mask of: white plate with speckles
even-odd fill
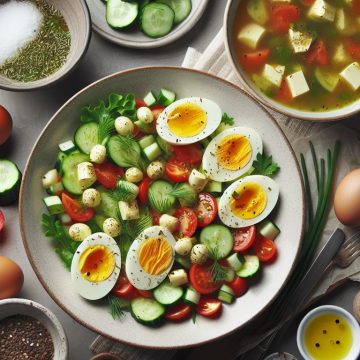
[[[236,86],[230,83],[205,73],[189,69],[166,67],[155,67],[134,69],[112,75],[95,82],[78,93],[62,106],[49,122],[39,137],[30,155],[24,174],[20,202],[20,222],[24,244],[30,261],[40,281],[49,294],[60,307],[80,323],[92,330],[112,339],[143,347],[166,348],[194,346],[220,338],[244,326],[259,316],[269,305],[283,287],[293,268],[301,243],[304,224],[304,196],[300,171],[294,154],[282,131],[270,114]],[[210,320],[199,316],[195,324],[190,320],[178,324],[168,323],[156,329],[146,327],[137,323],[128,313],[122,321],[112,319],[106,302],[90,302],[82,298],[72,290],[70,273],[66,270],[54,250],[50,241],[43,236],[40,221],[41,214],[46,211],[41,199],[45,196],[41,184],[41,177],[46,171],[54,166],[54,160],[58,151],[58,144],[72,137],[77,126],[80,112],[83,106],[97,103],[100,99],[104,99],[112,92],[126,93],[131,92],[142,98],[150,89],[156,92],[165,87],[174,90],[179,98],[194,96],[205,97],[216,102],[224,112],[234,116],[237,126],[251,127],[259,133],[263,140],[265,150],[272,155],[282,168],[274,178],[280,189],[280,200],[271,217],[282,230],[276,241],[279,252],[277,262],[265,267],[250,285],[248,293],[230,305],[224,305],[222,316],[217,320]]]

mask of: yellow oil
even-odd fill
[[[353,339],[352,338],[352,332],[350,326],[346,320],[337,314],[324,314],[318,316],[309,322],[304,332],[304,337],[305,347],[310,356],[315,360],[340,360],[345,358],[348,354],[351,348]]]

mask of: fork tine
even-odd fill
[[[352,247],[357,244],[360,244],[360,231],[354,234],[349,238],[345,241],[341,249],[342,250],[347,250],[347,249]]]
[[[356,251],[348,257],[347,262],[349,266],[356,258],[360,256],[360,250],[358,250]]]

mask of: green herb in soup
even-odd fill
[[[276,101],[297,109],[308,111],[325,111],[343,107],[357,100],[360,96],[360,0],[246,0],[241,2],[237,13],[235,29],[235,44],[238,60],[255,86],[268,97]]]

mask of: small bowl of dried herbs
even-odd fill
[[[74,69],[87,51],[91,35],[91,21],[87,5],[85,0],[64,0],[60,1],[54,0],[0,0],[0,88],[15,91],[26,91],[45,87],[58,81]]]
[[[56,360],[66,360],[68,357],[68,342],[62,325],[52,312],[43,306],[33,301],[25,299],[13,298],[12,299],[0,300],[0,352],[2,360],[23,360],[27,359]]]

